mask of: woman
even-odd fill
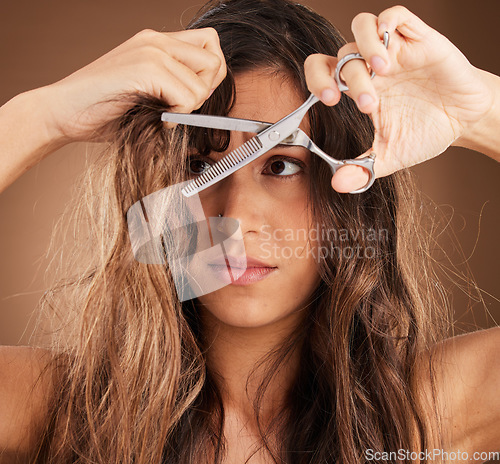
[[[63,330],[50,350],[20,351],[4,347],[0,396],[0,449],[4,450],[4,462],[135,462],[223,463],[413,461],[433,458],[415,453],[433,449],[474,454],[498,449],[500,405],[496,389],[500,376],[496,353],[500,337],[499,328],[442,341],[446,333],[444,307],[435,294],[436,281],[427,261],[429,243],[418,226],[419,206],[406,168],[442,153],[450,144],[474,148],[498,160],[499,78],[471,66],[457,48],[403,7],[389,8],[377,17],[363,12],[352,21],[356,43],[345,44],[333,25],[306,8],[283,0],[236,0],[206,4],[186,31],[163,34],[145,30],[90,65],[55,84],[17,96],[1,108],[2,191],[26,169],[63,144],[76,140],[108,140],[108,147],[89,172],[89,186],[75,215],[91,227],[82,240],[82,255],[72,255],[78,272],[46,294],[41,309],[54,309]],[[162,126],[161,111],[206,113],[275,122],[303,103],[309,92],[321,97],[301,126],[322,149],[340,159],[376,152],[376,182],[365,194],[346,194],[365,184],[366,175],[360,168],[344,167],[332,178],[326,165],[301,147],[276,148],[199,195],[207,216],[238,218],[248,259],[265,277],[233,284],[180,304],[168,267],[137,263],[131,252],[125,214],[131,206],[146,195],[200,174],[207,166],[244,142],[249,134],[209,132]],[[351,98],[342,97],[332,77],[337,59],[358,50],[378,75],[373,81],[361,60],[350,61],[342,70]],[[373,239],[367,234],[330,235],[314,239],[297,233],[318,224],[327,231],[386,231]],[[44,122],[36,131],[25,133],[18,128],[27,112]],[[386,29],[392,38],[387,51],[380,40]],[[341,253],[313,254],[324,245]],[[343,252],[347,249],[371,250],[354,257]],[[10,381],[20,369],[24,382]],[[397,457],[383,458],[382,453],[397,452]],[[290,256],[282,253],[286,246],[295,252]]]

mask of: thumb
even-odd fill
[[[370,178],[370,175],[368,170],[360,166],[354,165],[344,165],[337,170],[332,178],[331,183],[333,189],[340,193],[348,193],[363,188],[368,182]],[[356,158],[357,159],[362,159],[373,153],[373,149],[372,148]],[[379,177],[376,170],[376,158],[373,166],[375,177]]]

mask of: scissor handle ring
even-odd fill
[[[349,90],[349,89],[344,80],[340,77],[340,73],[343,66],[348,62],[355,59],[359,59],[365,61],[363,57],[360,53],[350,53],[342,58],[337,64],[335,72],[335,79],[337,83],[338,87],[340,91],[345,91]],[[375,75],[375,72],[372,70],[370,77],[372,80]]]
[[[340,60],[338,62],[335,71],[335,76],[334,76],[340,91],[345,91],[349,90],[349,89],[344,80],[341,79],[340,74],[342,67],[348,62],[355,59],[360,59],[366,61],[360,53],[350,53],[345,56]],[[389,41],[389,33],[385,30],[383,37],[384,46],[388,49]],[[375,77],[375,73],[372,69],[370,76],[371,80]]]
[[[368,181],[362,188],[349,192],[350,194],[361,193],[367,191],[373,184],[376,178],[374,171],[374,164],[376,156],[376,152],[371,152],[367,157],[359,159],[353,159],[343,160],[339,162],[342,163],[335,166],[331,166],[333,174],[342,167],[346,165],[354,165],[359,166],[366,169],[369,173],[369,177]]]

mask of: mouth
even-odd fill
[[[229,266],[234,269],[241,269],[243,270],[253,268],[278,268],[272,264],[262,261],[252,257],[226,255],[218,258],[208,263],[211,266]]]
[[[223,276],[227,279],[228,271],[230,276],[231,285],[241,286],[251,284],[263,280],[278,269],[278,267],[266,263],[255,258],[247,257],[246,259],[240,257],[226,256],[226,259],[219,259],[208,264],[215,274]]]
[[[248,267],[236,280],[232,281],[232,285],[241,286],[249,285],[256,282],[260,281],[268,277],[269,275],[277,270],[277,267]]]

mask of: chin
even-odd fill
[[[271,324],[288,316],[289,313],[276,314],[276,308],[283,308],[284,304],[279,304],[271,306],[267,303],[255,299],[248,301],[237,301],[235,297],[232,302],[227,302],[225,298],[214,298],[207,299],[206,296],[198,299],[201,304],[199,306],[200,310],[206,314],[204,315],[215,321],[229,326],[241,328],[259,328]]]

